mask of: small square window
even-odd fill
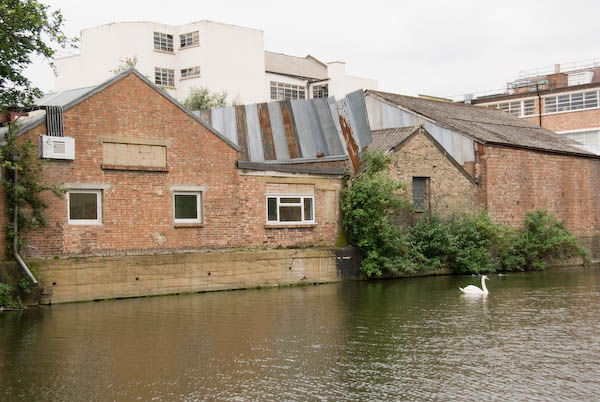
[[[102,224],[102,190],[72,190],[67,192],[68,216],[68,223],[75,225],[98,225]]]
[[[202,223],[202,210],[201,206],[202,202],[202,192],[174,192],[174,223]]]

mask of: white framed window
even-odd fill
[[[199,44],[199,31],[195,31],[193,32],[187,33],[180,35],[180,48],[184,48],[194,46]]]
[[[557,133],[578,142],[592,150],[597,154],[600,155],[600,128],[593,128],[591,129],[577,130],[566,132],[559,132]]]
[[[328,86],[326,85],[318,85],[313,87],[313,98],[317,99],[318,98],[328,98]]]
[[[497,103],[484,105],[486,107],[492,108],[496,108],[502,111],[518,117],[530,116],[534,115],[536,111],[535,106],[535,99],[526,99],[528,100],[523,100]]]
[[[305,87],[303,86],[285,83],[270,81],[270,99],[279,101],[284,100],[306,99],[306,94]]]
[[[202,223],[202,192],[180,191],[173,192],[174,219],[174,223]]]
[[[314,202],[314,196],[298,195],[266,195],[267,209],[267,224],[288,224],[292,223],[307,224],[315,223]]]
[[[583,92],[578,92],[544,97],[544,114],[572,111],[576,111],[585,109],[596,108],[598,107],[598,91],[587,91]]]
[[[196,77],[200,76],[200,66],[196,66],[192,67],[181,69],[181,78],[187,78]]]
[[[174,75],[174,70],[172,69],[163,68],[159,67],[155,67],[155,83],[158,85],[173,87],[175,86]]]
[[[154,49],[157,50],[169,52],[173,52],[173,35],[158,32],[154,32]]]
[[[74,225],[102,225],[102,190],[84,190],[76,189],[67,191],[67,205],[68,223]]]

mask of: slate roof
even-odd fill
[[[265,51],[265,71],[279,74],[320,80],[324,80],[328,78],[327,66],[311,56],[307,56],[303,58],[284,54]]]
[[[183,111],[233,148],[240,151],[239,147],[200,118],[163,90],[157,86],[134,68],[131,68],[96,86],[87,87],[48,94],[36,101],[36,106],[42,107],[47,106],[61,106],[66,111],[88,98],[103,90],[114,83],[131,74],[135,74],[136,76],[144,81],[160,94],[173,103]],[[46,118],[44,110],[36,110],[28,116],[19,119],[20,125],[18,135],[31,129],[44,122]],[[4,135],[8,130],[8,126],[0,127],[0,142],[4,140]]]
[[[482,144],[512,146],[523,148],[585,156],[596,156],[593,152],[576,142],[525,120],[495,109],[463,104],[412,97],[378,91],[370,90],[366,94],[371,94],[384,101],[427,118],[439,125],[461,133]]]
[[[378,151],[380,150],[386,153],[388,152],[411,136],[416,131],[422,126],[408,126],[406,127],[402,127],[374,130],[371,132],[372,138],[372,142],[367,149],[371,151]]]

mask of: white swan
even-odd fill
[[[476,295],[487,295],[489,292],[486,286],[485,281],[489,279],[488,278],[486,274],[481,277],[482,288],[481,289],[476,286],[472,285],[469,285],[464,288],[459,288],[460,291],[465,294]]]

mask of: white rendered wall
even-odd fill
[[[333,62],[327,63],[329,80],[329,95],[333,96],[337,99],[341,99],[351,92],[361,89],[378,89],[378,81],[370,79],[347,75],[345,69],[345,63],[337,61]]]
[[[262,31],[208,21],[201,21],[177,27],[150,22],[131,22],[115,23],[87,29],[81,31],[81,55],[55,59],[57,74],[55,78],[55,91],[99,84],[115,75],[110,71],[117,68],[125,58],[137,56],[138,62],[135,68],[154,82],[154,70],[156,66],[175,70],[175,88],[167,91],[181,101],[187,97],[191,87],[205,86],[214,92],[226,91],[229,95],[229,101],[236,96],[245,103],[257,102],[264,100],[264,40]],[[162,52],[154,49],[153,39],[154,31],[173,35],[174,53]],[[180,49],[179,35],[199,30],[199,46]],[[181,80],[181,69],[200,65],[201,75],[197,77]]]

